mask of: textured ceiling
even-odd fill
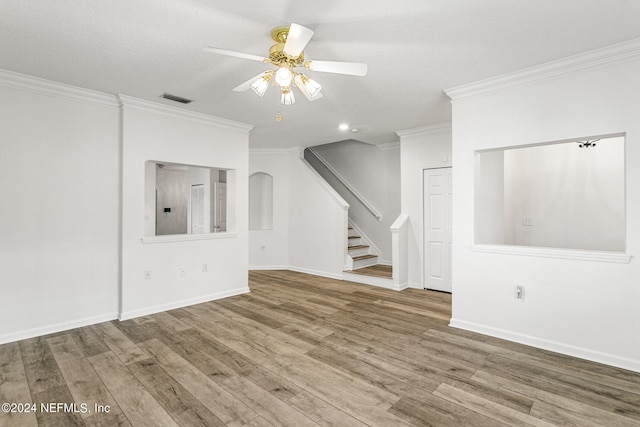
[[[631,39],[640,37],[640,0],[405,0],[269,0],[52,0],[0,0],[0,68],[113,94],[120,93],[170,105],[180,105],[158,98],[165,92],[196,100],[183,108],[255,125],[249,141],[254,149],[317,145],[352,138],[375,144],[396,141],[395,131],[451,120],[450,104],[442,90]],[[316,33],[305,50],[306,59],[366,62],[370,68],[366,78],[315,72],[307,73],[323,85],[324,98],[310,103],[300,93],[294,106],[282,106],[274,87],[261,99],[251,91],[236,93],[231,89],[270,66],[258,62],[204,53],[202,47],[211,46],[265,56],[273,43],[269,36],[271,28],[293,22],[312,28]],[[356,134],[338,130],[337,125],[344,121],[362,130]],[[285,120],[276,123],[275,113],[281,112]]]

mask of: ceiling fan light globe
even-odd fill
[[[255,81],[250,85],[251,89],[259,96],[262,97],[265,93],[268,88],[270,79],[267,79],[265,75]]]
[[[309,94],[309,98],[314,98],[319,94],[322,87],[319,83],[311,79],[306,78],[304,82],[304,85]]]
[[[293,78],[293,75],[291,71],[288,67],[280,67],[275,73],[275,81],[278,85],[282,87],[289,87]]]
[[[308,100],[314,100],[321,97],[320,91],[322,87],[320,84],[315,81],[310,79],[303,74],[297,73],[294,78],[294,83],[296,87],[298,87]]]
[[[287,86],[282,88],[281,95],[281,103],[284,105],[291,105],[295,103],[295,97],[293,93],[293,92],[289,86]]]

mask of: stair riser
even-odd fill
[[[360,260],[354,260],[353,263],[353,270],[370,266],[376,265],[377,263],[377,257],[373,257],[371,258]]]
[[[364,244],[362,242],[362,238],[349,238],[348,241],[348,245],[351,246]]]
[[[368,248],[361,248],[359,249],[350,249],[348,250],[348,254],[352,257],[367,255],[369,254],[369,252]]]

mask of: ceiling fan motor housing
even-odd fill
[[[272,29],[271,33],[271,37],[276,43],[269,48],[269,59],[273,64],[282,66],[287,65],[291,67],[301,66],[304,61],[304,54],[302,51],[298,57],[294,58],[284,53],[284,49],[289,31],[289,26],[280,26]]]
[[[273,65],[277,68],[263,72],[233,89],[237,92],[241,92],[251,89],[261,98],[271,84],[280,88],[282,105],[292,105],[295,101],[292,89],[297,88],[303,93],[308,100],[313,101],[321,98],[322,85],[294,69],[301,66],[310,71],[328,72],[349,75],[364,76],[367,72],[367,65],[362,63],[341,62],[333,61],[304,61],[304,50],[314,34],[314,31],[301,25],[293,23],[289,26],[279,26],[271,29],[271,37],[276,43],[269,48],[269,56],[265,57],[213,47],[206,47],[205,50],[211,53],[224,55],[257,61]]]

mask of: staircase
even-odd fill
[[[366,239],[358,234],[352,227],[348,227],[348,257],[343,275],[344,280],[388,288],[393,288],[391,267],[377,264],[378,259],[378,255],[374,254]]]
[[[355,233],[353,227],[348,227],[348,254],[352,262],[347,264],[350,270],[355,270],[370,266],[376,265],[378,256],[371,253],[371,248],[363,238]]]

